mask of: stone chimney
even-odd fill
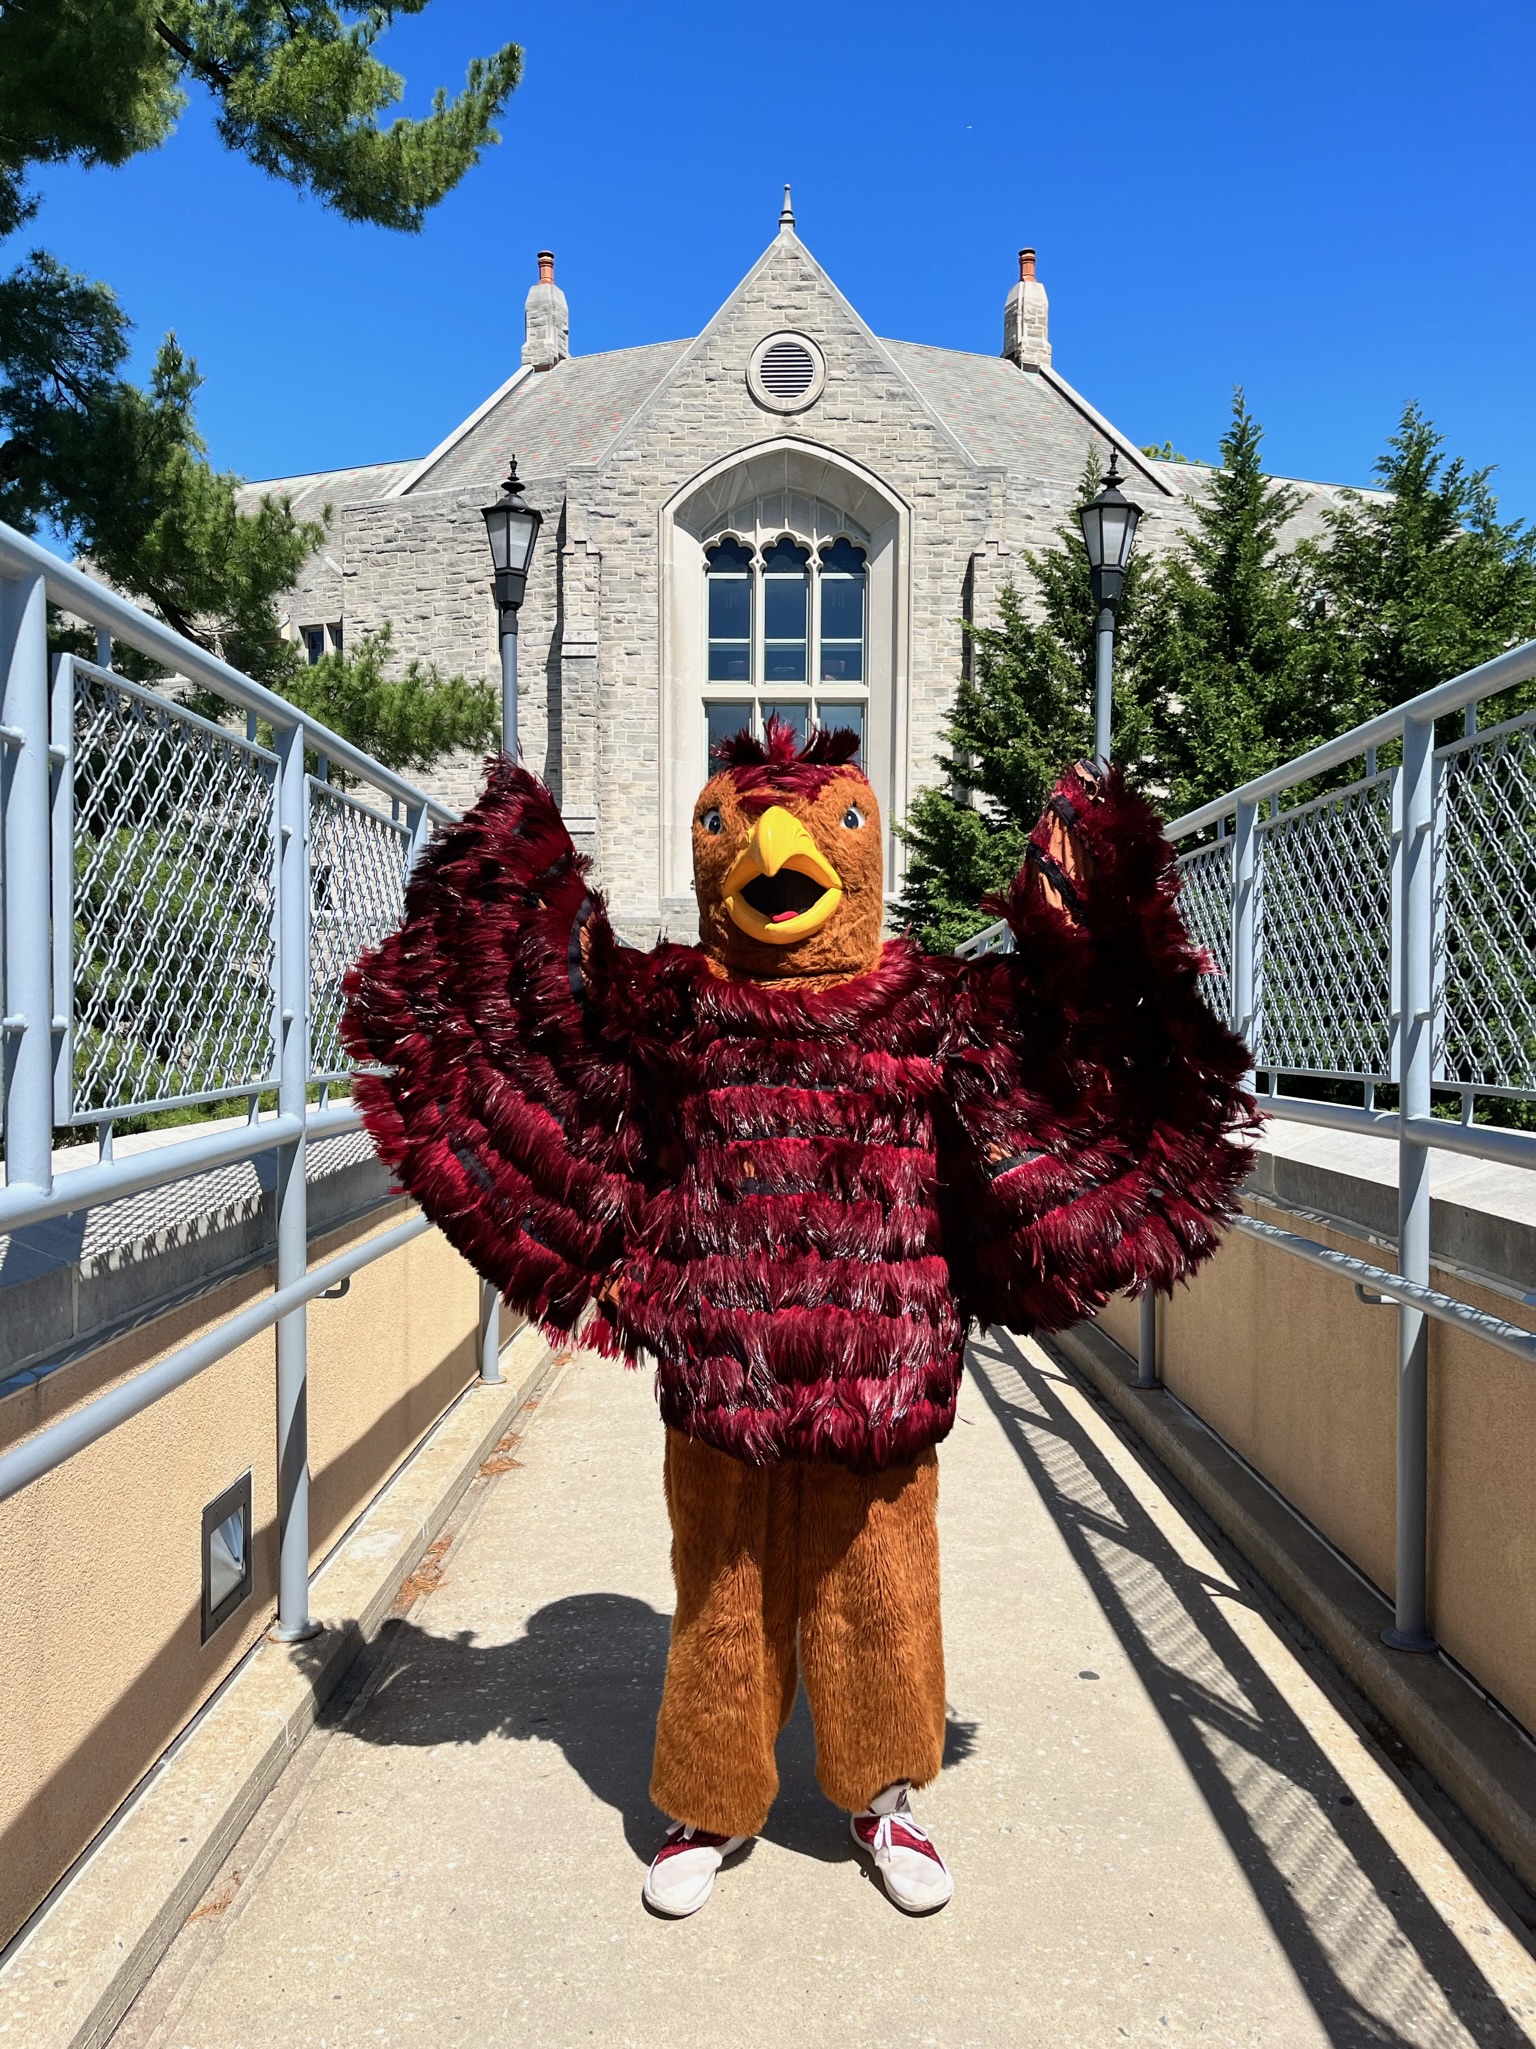
[[[1049,338],[1047,293],[1035,274],[1036,250],[1027,247],[1019,252],[1020,280],[1012,287],[1005,305],[1003,354],[1023,369],[1050,365],[1052,355]]]
[[[569,316],[565,296],[554,280],[554,253],[541,250],[538,254],[539,280],[529,290],[525,303],[525,339],[521,362],[538,370],[548,370],[569,356]]]

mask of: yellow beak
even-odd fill
[[[789,811],[776,805],[761,814],[747,844],[726,878],[722,895],[725,910],[736,926],[750,937],[777,945],[789,944],[821,928],[839,908],[843,893],[841,878],[817,846],[806,827]],[[747,901],[744,893],[758,878],[776,878],[782,871],[800,875],[820,886],[822,894],[802,910],[764,910]]]

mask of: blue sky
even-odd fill
[[[1133,437],[1212,457],[1237,382],[1267,428],[1267,463],[1278,474],[1362,483],[1407,398],[1421,401],[1458,454],[1493,465],[1505,513],[1536,517],[1536,421],[1529,390],[1536,301],[1528,81],[1536,65],[1536,8],[1507,1],[1119,5],[788,6],[562,4],[515,8],[482,0],[436,0],[380,47],[405,75],[414,112],[477,51],[512,38],[525,48],[525,79],[502,122],[504,139],[413,238],[349,225],[223,150],[196,102],[168,147],[119,171],[55,172],[42,181],[43,212],[22,236],[116,287],[137,324],[141,358],[172,327],[207,377],[199,415],[215,461],[258,477],[423,453],[516,367],[535,250],[554,247],[580,353],[696,333],[774,235],[783,181],[792,180],[801,236],[879,334],[995,353],[1018,247],[1037,245],[1058,369]]]

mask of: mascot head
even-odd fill
[[[879,963],[884,910],[881,819],[874,791],[854,763],[859,736],[848,730],[814,730],[801,746],[792,727],[771,716],[763,741],[744,731],[714,750],[719,770],[706,785],[693,808],[693,851],[701,946],[718,964],[759,980],[861,974]]]

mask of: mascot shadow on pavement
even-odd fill
[[[552,1335],[655,1370],[677,1597],[652,1763],[651,1798],[672,1821],[645,1885],[653,1909],[682,1915],[704,1904],[721,1864],[763,1829],[778,1788],[775,1746],[803,1680],[814,1727],[817,1777],[898,1905],[918,1913],[944,1905],[954,1884],[907,1796],[939,1773],[947,1734],[939,1591],[937,1446],[952,1428],[968,1329],[1059,1330],[1125,1289],[1170,1288],[1214,1249],[1247,1164],[1246,1052],[1200,998],[1202,958],[1181,925],[1174,858],[1151,810],[1112,773],[1081,765],[1053,793],[1015,882],[994,904],[1014,948],[973,961],[925,954],[909,935],[886,940],[880,809],[849,732],[796,733],[777,720],[725,743],[692,815],[700,943],[637,950],[620,942],[546,788],[504,756],[472,812],[434,839],[408,885],[403,926],[352,971],[345,1025],[360,1103],[382,1158],[471,1264]]]
[[[440,1636],[408,1619],[391,1619],[381,1633],[378,1659],[384,1678],[356,1707],[340,1696],[323,1720],[345,1721],[350,1736],[369,1745],[419,1747],[500,1740],[554,1743],[595,1798],[621,1815],[627,1843],[644,1864],[654,1851],[655,1817],[647,1789],[651,1760],[651,1720],[666,1670],[671,1619],[634,1595],[593,1591],[555,1600],[530,1616],[522,1633],[510,1642],[481,1642],[468,1632]],[[783,1789],[763,1833],[770,1842],[825,1861],[842,1861],[855,1853],[846,1838],[826,1831],[815,1776],[814,1737],[803,1694],[777,1748]],[[943,1758],[947,1768],[975,1751],[976,1724],[950,1714]]]

